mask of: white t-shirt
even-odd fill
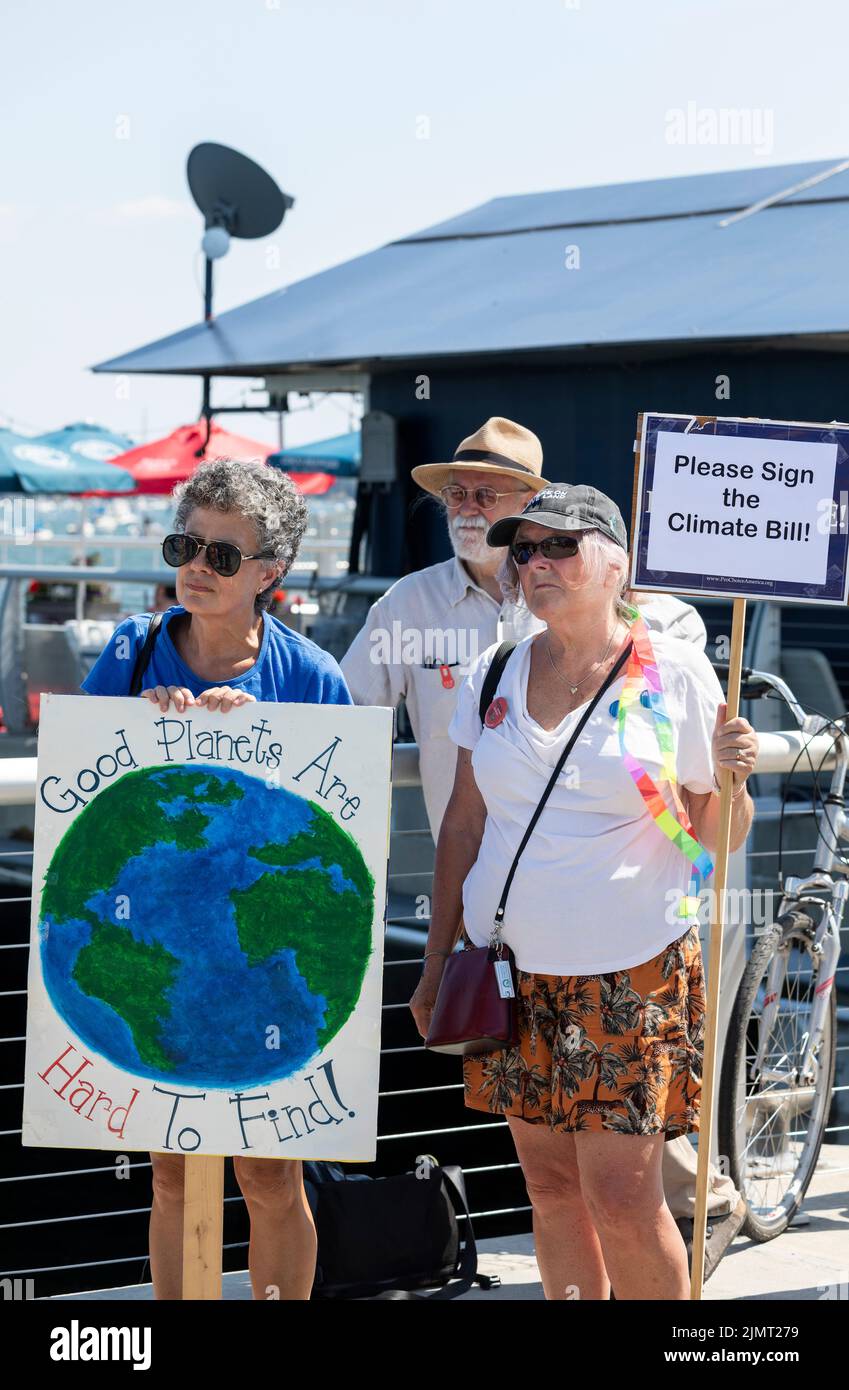
[[[519,969],[543,974],[586,975],[612,972],[650,960],[687,929],[688,919],[676,916],[680,897],[687,891],[693,866],[656,825],[621,757],[615,714],[610,712],[625,684],[625,666],[596,706],[573,748],[517,866],[505,911],[503,939],[513,950]],[[518,643],[501,677],[497,693],[507,699],[507,714],[496,728],[482,730],[478,712],[481,687],[497,646],[481,654],[463,684],[449,732],[454,742],[473,751],[471,764],[488,813],[478,856],[463,887],[464,924],[473,943],[485,946],[512,859],[558,758],[587,705],[570,712],[556,729],[546,731],[528,715],[525,700],[533,636]],[[651,636],[673,732],[678,784],[700,794],[713,789],[711,739],[723,691],[706,655],[691,644],[653,631]],[[651,711],[637,701],[628,712],[627,747],[660,786],[660,758]]]

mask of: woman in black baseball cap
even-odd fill
[[[518,643],[503,668],[481,722],[481,695],[496,648],[481,654],[463,686],[449,733],[458,745],[457,777],[438,841],[428,956],[448,953],[462,929],[471,945],[486,946],[497,936],[513,951],[517,968],[518,1045],[464,1058],[465,1104],[507,1116],[533,1206],[537,1257],[547,1298],[561,1299],[576,1285],[582,1299],[618,1298],[687,1299],[689,1290],[686,1249],[662,1193],[661,1162],[664,1141],[698,1129],[704,1020],[703,973],[696,912],[718,833],[718,780],[723,768],[734,768],[731,846],[744,843],[754,811],[745,783],[757,756],[757,736],[745,719],[728,721],[720,684],[703,650],[664,633],[650,632],[638,608],[627,604],[627,531],[616,503],[591,486],[561,484],[538,491],[521,513],[495,522],[486,536],[492,546],[509,546],[502,588],[517,591],[547,629]],[[524,836],[566,747],[569,753],[522,850]],[[429,1008],[414,997],[415,1021],[426,1034]]]

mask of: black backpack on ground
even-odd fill
[[[319,1239],[313,1299],[453,1299],[468,1291],[475,1282],[486,1289],[499,1281],[477,1273],[477,1252],[461,1168],[430,1166],[423,1177],[413,1172],[375,1179],[363,1174],[350,1174],[334,1163],[303,1162],[304,1181]],[[429,1295],[412,1292],[438,1284],[443,1286]],[[465,1215],[462,1236],[456,1216]]]

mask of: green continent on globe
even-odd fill
[[[163,787],[153,774],[168,771],[167,796],[213,804],[226,804],[242,799],[244,793],[234,782],[221,783],[211,779],[209,773],[166,765],[133,770],[111,786],[108,797],[98,796],[85,809],[85,834],[71,837],[77,819],[72,822],[53,854],[42,897],[42,918],[87,921],[95,928],[101,919],[86,907],[87,900],[99,890],[107,890],[115,881],[128,860],[156,844],[172,842],[181,850],[198,850],[205,847],[203,832],[210,819],[199,806],[190,806],[175,816],[163,816]]]
[[[172,1066],[172,1060],[162,1048],[159,1038],[160,1023],[171,1014],[165,996],[175,978],[179,960],[161,944],[139,942],[127,930],[110,923],[99,923],[92,932],[90,942],[79,951],[71,974],[84,994],[98,998],[111,1007],[129,1026],[140,1058],[149,1065],[165,1070]]]
[[[315,868],[291,868],[285,876],[285,895],[281,895],[280,875],[265,874],[248,889],[232,893],[240,944],[250,964],[259,964],[281,949],[290,948],[295,954],[297,968],[312,993],[327,999],[324,1025],[318,1037],[322,1049],[347,1019],[357,1002],[371,951],[374,881],[352,836],[342,829],[324,809],[309,801],[315,818],[310,828],[293,836],[288,842],[264,844],[249,851],[252,857],[277,866],[295,866],[317,858],[325,869],[338,865],[344,879],[353,885],[353,890],[337,891],[327,874]],[[281,914],[281,905],[285,903],[285,920]]]

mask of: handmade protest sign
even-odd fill
[[[390,795],[392,712],[379,708],[256,703],[214,714],[200,707],[166,714],[140,699],[45,695],[42,700],[38,756],[23,1141],[25,1145],[291,1158],[374,1159],[375,1151],[383,938]]]
[[[821,424],[647,413],[640,416],[634,507],[634,584],[641,589],[743,597],[779,598],[787,602],[846,603],[848,577],[849,425]]]

